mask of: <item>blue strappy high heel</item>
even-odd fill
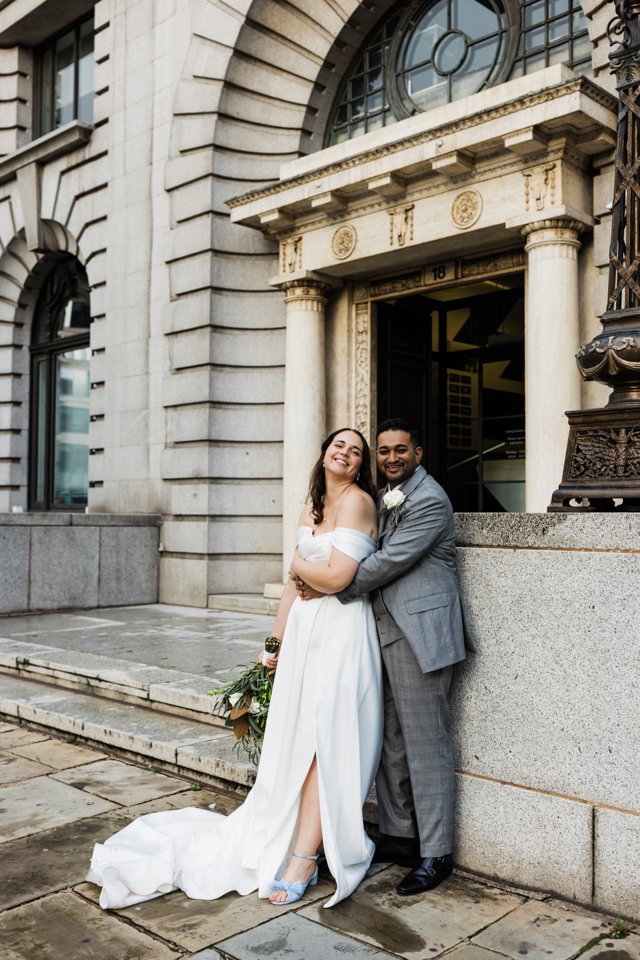
[[[300,900],[309,885],[316,885],[318,881],[318,855],[303,855],[292,851],[292,856],[300,859],[317,861],[314,873],[306,883],[299,881],[289,883],[283,880],[275,880],[270,884],[271,892],[284,891],[287,893],[287,899],[283,901],[269,901],[277,906],[289,904]]]

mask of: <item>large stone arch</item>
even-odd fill
[[[180,482],[169,496],[167,514],[175,522],[176,542],[167,552],[188,560],[203,558],[192,567],[193,601],[200,604],[205,593],[262,589],[263,581],[280,579],[285,308],[282,294],[269,288],[269,279],[278,273],[277,244],[254,230],[230,222],[227,201],[278,181],[283,163],[322,148],[326,124],[340,80],[362,42],[392,4],[389,0],[293,0],[285,5],[271,0],[193,0],[180,81],[174,98],[169,160],[164,183],[169,195],[171,226],[167,261],[170,297],[163,328],[169,342],[169,369],[161,390],[168,438],[161,468],[163,480]],[[582,0],[590,25],[598,81],[608,86],[606,28],[609,10],[595,0]],[[193,542],[191,523],[197,514],[208,526],[198,558],[183,545]],[[185,481],[181,463],[198,452],[200,470]],[[162,596],[171,601],[172,565],[167,563]]]

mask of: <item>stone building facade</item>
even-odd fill
[[[135,0],[9,0],[0,6],[0,510],[161,515],[160,600],[205,606],[211,594],[255,593],[280,580],[311,463],[327,430],[351,423],[372,437],[377,416],[391,410],[418,420],[426,436],[427,460],[460,511],[544,510],[561,476],[567,430],[564,411],[602,402],[597,387],[579,382],[573,355],[594,333],[605,301],[616,99],[608,69],[606,26],[614,8],[601,0],[470,1],[462,24],[457,0],[403,4],[398,9],[385,0]],[[384,87],[374,63],[384,51]]]

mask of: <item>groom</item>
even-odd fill
[[[390,862],[413,867],[396,888],[401,895],[415,895],[434,888],[452,873],[454,764],[449,717],[448,695],[453,665],[466,657],[456,562],[453,511],[446,493],[421,465],[423,452],[416,433],[404,419],[394,418],[379,424],[377,439],[377,463],[389,483],[379,496],[379,535],[377,551],[362,562],[353,582],[337,596],[344,603],[370,593],[381,645],[384,687],[384,738],[380,768],[376,780],[381,836],[373,862]]]

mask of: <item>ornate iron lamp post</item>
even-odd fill
[[[619,103],[607,308],[602,317],[603,332],[580,348],[576,357],[579,370],[584,379],[602,382],[614,388],[605,408],[567,412],[570,429],[562,481],[552,497],[549,512],[568,512],[594,510],[640,511],[640,0],[615,0],[616,16],[608,26],[609,38],[622,37],[621,42],[610,55],[611,70],[616,75]]]

